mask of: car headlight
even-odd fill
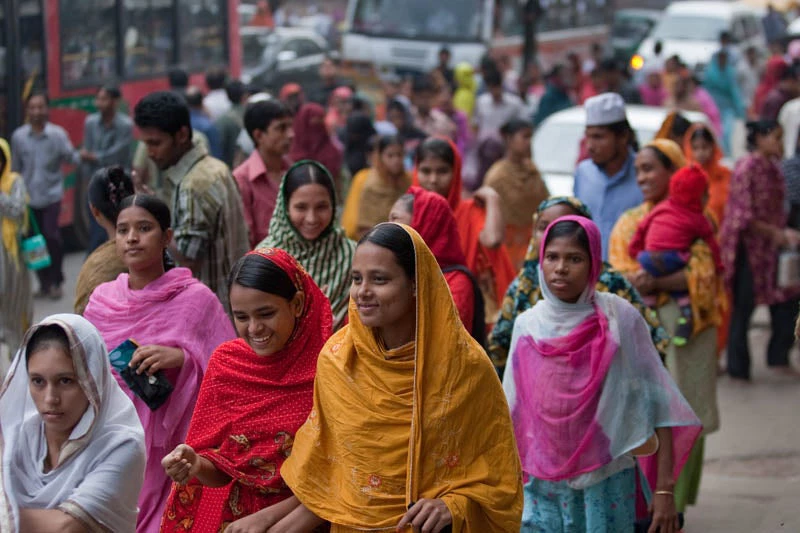
[[[643,67],[645,62],[643,56],[636,54],[631,57],[630,66],[634,71],[640,71]]]

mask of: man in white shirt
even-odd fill
[[[232,106],[225,90],[225,86],[227,78],[226,72],[221,67],[215,67],[208,70],[205,77],[207,87],[209,91],[203,100],[203,106],[213,122],[226,113]]]
[[[504,91],[502,74],[495,69],[491,69],[484,74],[484,81],[487,91],[477,98],[473,120],[478,132],[477,138],[481,139],[490,135],[498,135],[501,127],[512,118],[524,117],[526,113],[525,105],[518,96]]]

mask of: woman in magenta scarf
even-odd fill
[[[152,411],[128,386],[115,370],[115,376],[123,389],[133,401],[145,432],[147,459],[144,484],[138,500],[139,514],[137,525],[137,533],[158,532],[164,506],[170,493],[171,483],[161,466],[161,459],[185,439],[202,379],[210,356],[217,346],[236,337],[232,324],[215,294],[192,276],[187,268],[165,269],[165,250],[172,238],[169,207],[155,197],[136,195],[122,201],[116,227],[116,251],[130,272],[99,286],[91,296],[83,316],[96,326],[110,351],[130,338],[140,346],[134,353],[131,363],[137,370],[149,374],[162,370],[174,389],[164,404]]]
[[[673,493],[674,483],[702,426],[661,362],[643,317],[631,304],[614,294],[594,292],[602,266],[600,232],[590,219],[568,215],[552,222],[545,232],[540,249],[540,284],[545,298],[516,319],[504,383],[525,476],[525,506],[521,531],[621,531],[631,529],[635,519],[636,480],[634,455],[656,454],[658,475],[650,482],[653,489],[653,525],[663,533],[676,533],[679,528]]]

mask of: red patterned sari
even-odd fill
[[[223,343],[212,355],[200,391],[186,441],[201,456],[212,462],[217,469],[231,476],[233,482],[220,489],[204,488],[195,478],[184,486],[173,484],[160,531],[209,533],[223,531],[230,523],[282,501],[293,494],[281,478],[281,467],[291,451],[295,433],[305,421],[312,407],[314,379],[318,354],[332,332],[332,316],[327,299],[303,268],[285,251],[274,249],[251,251],[268,259],[287,273],[298,289],[305,293],[305,309],[283,351],[270,356],[258,356],[243,339]]]

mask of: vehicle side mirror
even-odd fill
[[[297,59],[298,55],[296,51],[290,50],[284,50],[278,53],[277,58],[278,62],[288,62]]]

